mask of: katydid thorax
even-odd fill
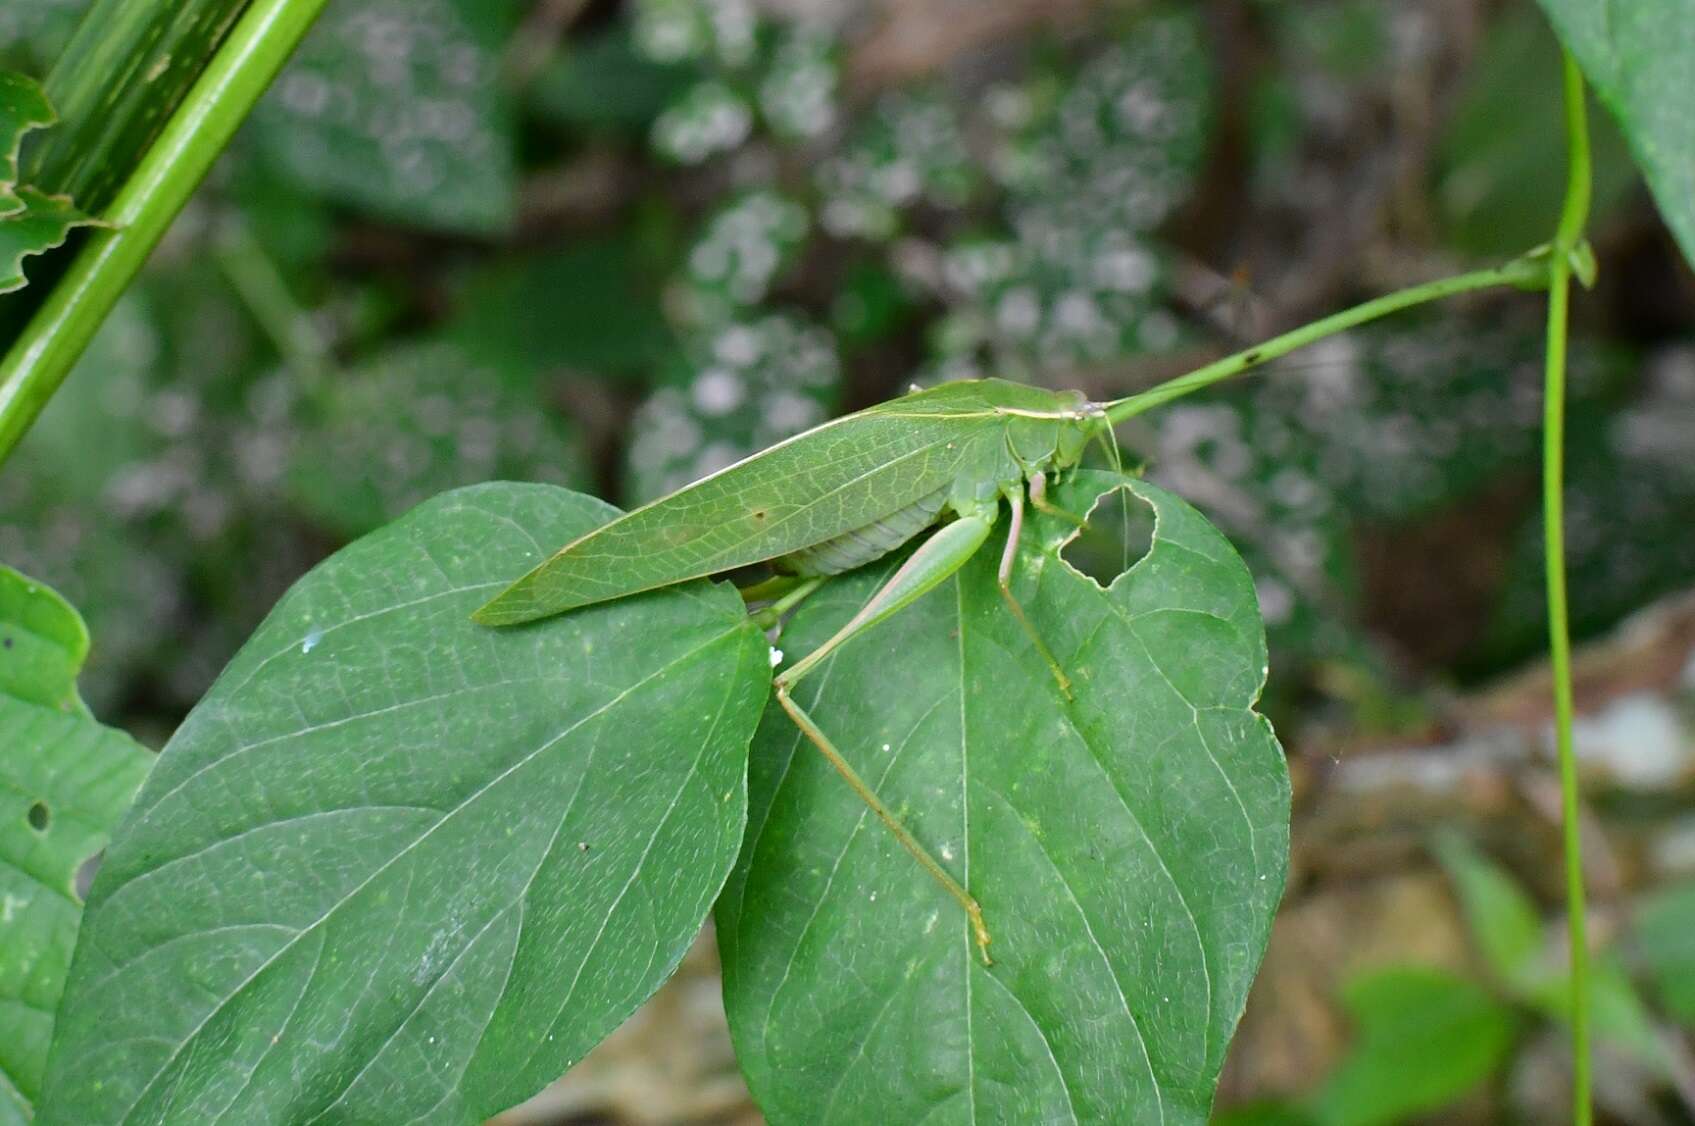
[[[909,605],[958,571],[986,543],[1005,501],[1011,521],[997,577],[1000,593],[1064,696],[1071,696],[1071,682],[1012,593],[1011,578],[1027,505],[1083,522],[1047,503],[1049,476],[1077,466],[1090,440],[1111,436],[1105,409],[1080,395],[989,379],[942,384],[823,424],[614,520],[563,547],[475,613],[478,622],[511,625],[761,562],[800,578],[840,574],[879,559],[933,526],[940,525],[837,634],[773,679],[778,703],[914,857],[965,909],[986,962],[989,933],[977,902],[898,821],[793,697],[793,687],[844,642]]]

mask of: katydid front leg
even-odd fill
[[[848,623],[812,653],[774,678],[775,697],[788,715],[921,866],[960,904],[969,918],[984,965],[992,964],[987,951],[991,939],[980,906],[967,890],[942,867],[873,792],[791,694],[792,687],[845,641],[902,609],[954,574],[985,542],[993,525],[994,506],[985,512],[965,516],[945,526],[915,551],[893,576]]]
[[[1038,471],[1030,474],[1028,479],[1029,495],[1031,506],[1046,514],[1064,519],[1074,524],[1081,529],[1086,529],[1088,525],[1086,518],[1055,505],[1046,496],[1047,481],[1045,472]]]
[[[1038,632],[1028,618],[1021,604],[1011,590],[1011,576],[1023,527],[1024,507],[1022,483],[1009,486],[1004,492],[1011,508],[1011,520],[1007,539],[998,570],[997,581],[1002,598],[1038,653],[1047,665],[1063,696],[1069,701],[1073,699],[1070,681]],[[1043,477],[1038,473],[1032,479],[1031,488],[1033,504],[1038,487],[1035,483]]]

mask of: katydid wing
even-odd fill
[[[997,503],[1005,487],[1021,482],[1028,473],[1073,465],[1099,422],[1099,412],[1075,392],[1057,392],[996,380],[947,383],[830,422],[788,440],[609,523],[565,546],[478,611],[477,620],[492,625],[509,625],[755,563],[793,556],[857,531],[870,530],[939,494],[956,514]],[[935,521],[934,513],[884,550],[889,550]]]

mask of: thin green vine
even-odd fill
[[[1573,55],[1563,51],[1568,154],[1568,175],[1564,204],[1548,259],[1548,305],[1545,393],[1543,501],[1550,654],[1555,710],[1555,731],[1562,796],[1563,843],[1570,956],[1570,1025],[1573,1060],[1573,1121],[1578,1126],[1592,1123],[1590,1013],[1585,897],[1579,816],[1580,792],[1572,737],[1573,701],[1563,529],[1563,462],[1567,329],[1571,277],[1583,251],[1582,238],[1590,202],[1591,172],[1583,78]]]
[[[1133,395],[1105,404],[1105,415],[1114,426],[1154,408],[1237,375],[1323,339],[1359,325],[1411,307],[1468,292],[1503,286],[1540,289],[1548,280],[1548,267],[1540,254],[1532,253],[1500,266],[1456,275],[1395,291],[1305,325]]]
[[[239,21],[103,217],[113,229],[96,231],[0,362],[0,463],[8,456],[81,355],[97,329],[323,6],[326,0],[256,0]]]

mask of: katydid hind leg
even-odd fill
[[[805,658],[774,678],[775,696],[785,712],[919,864],[966,911],[984,964],[990,964],[987,948],[991,938],[978,903],[910,833],[849,764],[818,725],[792,697],[792,688],[841,644],[902,609],[958,571],[985,542],[993,523],[993,511],[965,516],[943,528],[918,548],[847,624]]]
[[[973,936],[984,964],[992,964],[988,951],[991,938],[980,906],[972,895],[940,865],[883,803],[810,716],[791,696],[790,686],[779,681],[775,693],[779,703],[795,724],[914,859],[964,910],[971,924]]]
[[[1004,602],[1050,670],[1062,695],[1068,700],[1073,699],[1071,682],[1045,642],[1028,617],[1023,607],[1011,589],[1011,580],[1021,534],[1023,529],[1024,501],[1022,490],[1015,485],[1006,492],[1011,509],[1011,517],[1006,545],[1001,558],[997,578],[997,585]]]
[[[987,539],[993,523],[993,509],[989,513],[966,516],[944,526],[913,553],[894,574],[840,630],[801,661],[778,676],[778,682],[793,685],[806,675],[841,644],[904,608],[954,574],[971,558]]]

